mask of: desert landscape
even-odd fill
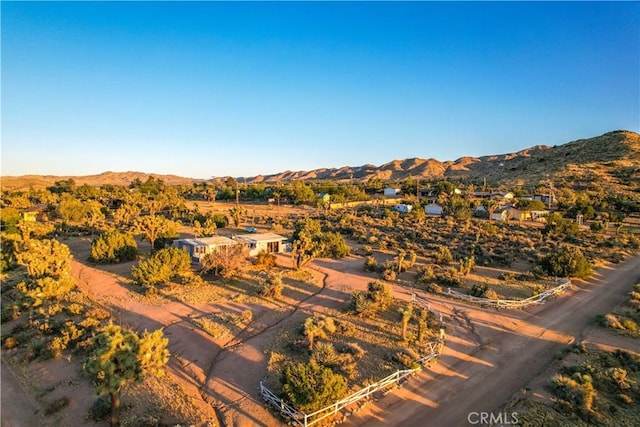
[[[537,174],[543,186],[552,171],[555,194],[543,202],[501,183],[487,192],[441,177],[407,178],[388,186],[399,193],[389,197],[373,185],[377,178],[354,182],[325,180],[240,183],[236,180],[167,184],[158,176],[134,177],[127,186],[111,182],[77,185],[83,178],[63,177],[44,187],[33,187],[33,177],[3,179],[2,313],[3,405],[3,425],[103,425],[113,414],[113,395],[100,393],[90,367],[101,338],[113,323],[146,339],[146,331],[161,331],[163,340],[151,347],[167,353],[155,375],[147,372],[119,387],[118,422],[124,425],[260,425],[342,423],[353,425],[473,424],[473,416],[515,417],[520,425],[541,425],[541,418],[560,425],[597,422],[603,425],[632,425],[637,421],[638,329],[637,285],[640,268],[637,204],[622,202],[638,190],[639,181],[622,179],[618,170],[599,169],[599,161],[585,159]],[[617,369],[622,398],[604,391],[592,393],[589,401],[561,398],[562,389],[551,389],[556,373],[603,357],[609,353],[606,369]],[[578,164],[601,172],[619,191],[604,195],[596,183],[561,179]],[[638,153],[638,134],[619,132],[580,143],[609,145],[616,139],[632,164]],[[365,393],[337,410],[304,417],[356,393]],[[265,395],[264,388],[305,419],[281,411]],[[344,197],[338,204],[317,195],[324,193]],[[329,388],[305,390],[305,384],[315,381]],[[392,375],[398,378],[378,387],[377,382]],[[430,213],[434,205],[444,207],[438,214]]]
[[[1,427],[73,427],[436,426],[615,427],[640,425],[640,109],[640,2],[60,2],[0,2],[1,63],[0,282]]]

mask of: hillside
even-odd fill
[[[92,186],[98,186],[107,184],[127,186],[138,178],[144,182],[151,176],[161,180],[170,185],[176,185],[185,184],[190,185],[194,182],[201,182],[202,180],[171,175],[152,174],[140,172],[113,172],[109,171],[97,175],[79,176],[63,176],[41,175],[1,176],[1,182],[2,188],[19,190],[31,188],[37,189],[51,186],[57,181],[72,179],[79,185],[86,184]]]
[[[444,178],[474,180],[486,179],[493,183],[508,183],[513,185],[534,184],[543,180],[597,181],[605,185],[616,186],[621,185],[632,191],[640,191],[640,134],[628,131],[613,131],[594,138],[582,139],[555,146],[538,145],[513,153],[477,157],[463,157],[453,161],[442,162],[432,158],[428,159],[414,158],[391,161],[379,166],[368,164],[356,167],[324,168],[308,171],[285,171],[277,174],[246,177],[246,183],[270,183],[297,180],[328,180],[365,182],[371,179],[392,180],[402,180],[408,177],[425,179]],[[108,184],[128,185],[137,178],[144,181],[150,176],[161,179],[168,184],[190,184],[199,180],[171,175],[148,174],[139,172],[107,172],[97,175],[78,177],[42,176],[31,175],[18,177],[2,177],[2,187],[15,189],[42,188],[51,185],[58,180],[72,178],[79,184],[97,185]],[[212,181],[223,180],[219,178]]]
[[[324,168],[311,171],[289,171],[273,175],[247,178],[247,182],[276,182],[284,180],[329,179],[338,180],[354,180],[362,182],[376,178],[384,180],[402,180],[408,177],[429,179],[442,178],[477,180],[485,179],[495,183],[508,183],[516,185],[529,184],[549,179],[560,180],[597,180],[613,185],[620,184],[640,190],[639,175],[640,177],[640,134],[628,131],[613,131],[594,138],[583,139],[552,147],[543,145],[539,145],[512,153],[479,157],[463,157],[453,161],[442,162],[435,159],[425,159],[415,158],[391,161],[380,166],[369,165],[328,169]]]

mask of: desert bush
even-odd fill
[[[320,365],[330,367],[336,367],[339,360],[339,356],[334,347],[332,343],[326,342],[318,342],[312,351],[311,360],[312,361]]]
[[[373,256],[367,256],[365,260],[364,266],[364,270],[370,272],[374,272],[378,271],[378,264],[376,260]]]
[[[266,250],[261,250],[257,255],[255,259],[255,265],[267,269],[274,267],[276,264],[276,258],[275,254],[264,251]]]
[[[367,297],[373,301],[379,308],[384,310],[391,304],[392,300],[392,294],[391,287],[387,284],[377,281],[368,283],[368,288]]]
[[[240,243],[225,247],[212,253],[206,254],[202,260],[203,270],[205,272],[212,271],[215,275],[219,275],[226,278],[232,277],[238,274],[244,270],[248,264],[248,259],[249,250],[246,245]]]
[[[90,259],[94,262],[101,263],[117,263],[134,260],[137,253],[137,244],[132,234],[124,233],[118,230],[114,230],[106,232],[94,239],[91,245],[91,255]]]
[[[111,411],[111,403],[109,395],[103,395],[95,399],[88,412],[88,418],[93,421],[97,421],[97,422],[106,420],[109,416]]]
[[[602,326],[607,328],[623,330],[625,329],[624,325],[620,321],[614,314],[609,313],[604,315],[601,314],[596,317],[597,322]]]
[[[578,247],[571,246],[566,245],[553,251],[544,257],[540,259],[539,264],[548,275],[552,276],[585,278],[591,275],[593,271],[593,266]]]
[[[594,401],[596,396],[596,392],[592,382],[592,376],[576,372],[570,377],[560,374],[554,375],[551,382],[551,391],[559,400],[561,404],[575,411],[584,419],[588,419],[593,409]]]
[[[446,265],[453,261],[453,256],[448,248],[444,246],[440,246],[437,252],[434,253],[434,257],[435,261],[437,264]]]
[[[370,317],[376,312],[376,308],[372,300],[368,298],[366,293],[359,291],[354,291],[352,294],[352,298],[349,306],[349,310],[354,312],[357,315],[363,317]]]
[[[15,348],[18,346],[18,341],[16,338],[12,337],[8,337],[4,340],[3,344],[4,348],[8,350]]]
[[[49,416],[54,414],[58,412],[68,406],[70,402],[69,398],[65,397],[61,397],[47,404],[46,405],[44,411],[45,416]]]
[[[1,312],[0,321],[3,322],[14,320],[19,318],[21,313],[20,308],[18,304],[3,304]]]
[[[228,223],[228,217],[223,214],[221,214],[217,213],[219,214],[214,214],[211,218],[215,224],[217,228],[223,228],[227,227]]]
[[[323,234],[323,248],[321,256],[335,258],[342,258],[348,256],[350,253],[350,248],[340,233],[334,232],[328,232]]]
[[[387,281],[395,281],[397,277],[397,273],[395,269],[391,269],[387,268],[388,269],[383,270],[382,275],[383,279]]]
[[[325,367],[313,362],[289,365],[285,365],[281,375],[282,390],[285,398],[297,409],[308,413],[325,407],[344,397],[347,391],[347,384],[346,380],[342,375],[336,374],[329,368]]]
[[[487,293],[489,289],[487,284],[481,283],[483,284],[474,284],[469,291],[469,295],[474,296],[480,298],[487,298]]]
[[[282,279],[282,273],[278,272],[270,271],[267,276],[264,282],[261,292],[261,296],[269,297],[277,299],[281,297],[284,286]]]
[[[398,352],[393,356],[393,360],[399,363],[404,367],[408,369],[415,369],[419,367],[417,361],[420,357],[419,354],[410,348],[404,348],[403,350]]]
[[[438,273],[435,275],[435,279],[438,284],[442,286],[453,287],[460,287],[462,284],[462,280],[457,275],[457,270],[448,268],[443,272]]]
[[[158,285],[166,282],[179,275],[190,271],[191,263],[191,258],[188,253],[177,248],[160,249],[149,258],[142,260],[138,265],[132,267],[132,278],[139,284],[148,289],[154,288]]]
[[[327,339],[328,336],[336,332],[336,326],[333,318],[322,315],[314,315],[314,316],[307,318],[304,323],[304,333],[307,337],[310,350],[314,350],[315,339]]]
[[[617,367],[614,367],[607,369],[606,374],[620,391],[624,391],[630,389],[631,385],[630,381],[628,377],[628,373],[626,369]]]
[[[422,285],[426,285],[435,280],[435,275],[432,268],[430,266],[426,266],[419,270],[419,271],[416,277],[416,283]]]
[[[513,272],[503,272],[505,273],[501,273],[498,275],[498,279],[509,282],[514,281],[516,278],[516,274]]]

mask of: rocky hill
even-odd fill
[[[576,171],[597,171],[604,175],[619,175],[619,169],[634,168],[640,177],[640,135],[627,131],[613,131],[597,137],[578,140],[554,147],[539,145],[513,153],[478,157],[463,157],[453,161],[442,162],[435,159],[427,159],[415,158],[391,161],[380,166],[369,165],[328,169],[324,168],[310,171],[288,171],[277,174],[247,178],[247,182],[275,182],[285,180],[325,179],[366,181],[373,178],[379,178],[383,180],[401,180],[410,176],[414,178],[445,178],[486,179],[495,182],[507,182],[520,183],[552,178],[559,178]]]
[[[477,157],[463,157],[453,161],[442,162],[433,158],[429,159],[414,158],[392,161],[379,166],[369,164],[355,167],[325,168],[308,171],[287,171],[271,175],[246,177],[247,183],[301,180],[328,180],[365,182],[376,177],[382,180],[402,180],[408,177],[429,179],[440,178],[484,180],[495,183],[508,183],[513,185],[532,184],[545,180],[596,180],[608,185],[624,185],[631,191],[640,191],[640,134],[628,131],[613,131],[594,138],[583,139],[552,147],[543,145],[534,146],[514,153]],[[144,181],[150,176],[161,179],[168,184],[190,184],[199,180],[171,175],[148,174],[139,172],[107,172],[97,175],[78,177],[40,176],[2,177],[2,188],[41,188],[51,185],[57,180],[72,178],[79,184],[99,185],[106,184],[128,185],[137,178]]]

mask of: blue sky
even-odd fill
[[[79,175],[132,170],[204,178],[215,176],[250,176],[284,171],[383,163],[395,159],[418,157],[451,160],[467,155],[476,156],[511,152],[538,144],[554,145],[619,129],[640,131],[640,3],[467,2],[349,3],[233,3],[105,2],[39,3],[2,1],[2,175],[42,174]]]

